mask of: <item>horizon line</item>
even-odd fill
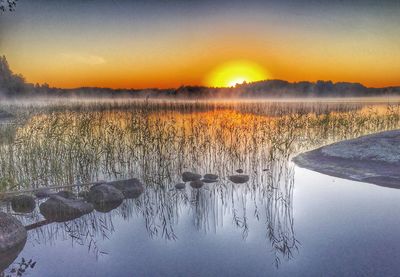
[[[280,81],[285,82],[289,84],[293,84],[306,83],[315,84],[319,82],[330,83],[334,85],[339,84],[349,84],[360,85],[368,89],[381,89],[396,88],[400,88],[400,84],[396,85],[382,86],[367,86],[360,82],[352,81],[342,81],[322,80],[310,81],[306,80],[296,81],[290,81],[283,79],[275,78],[277,79],[266,79],[257,81],[249,82],[238,83],[234,86],[226,87],[213,87],[202,85],[191,84],[185,85],[184,84],[176,87],[168,87],[164,88],[158,87],[146,87],[142,88],[126,87],[113,87],[91,86],[65,87],[48,86],[51,89],[74,90],[81,89],[98,89],[121,90],[141,91],[152,90],[161,90],[159,91],[168,90],[178,90],[184,88],[194,88],[215,89],[219,90],[232,89],[238,89],[241,87],[253,85],[259,83],[276,81]],[[44,83],[40,86],[47,84],[48,83]],[[36,84],[31,83],[32,85]]]

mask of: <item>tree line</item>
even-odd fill
[[[145,89],[118,89],[91,87],[84,87],[73,89],[66,89],[50,87],[48,84],[28,84],[23,76],[12,72],[5,56],[0,57],[0,97],[10,98],[51,97],[92,97],[115,98],[120,97],[141,98],[205,99],[228,98],[269,98],[312,97],[348,97],[377,96],[400,95],[400,87],[369,88],[357,83],[324,81],[310,82],[305,81],[301,82],[290,82],[282,80],[266,80],[257,82],[238,84],[234,87],[228,88],[212,88],[200,86],[183,86],[176,89],[159,89],[155,88]]]

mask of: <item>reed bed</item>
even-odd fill
[[[400,108],[398,104],[371,103],[315,102],[290,103],[276,102],[227,102],[195,103],[189,102],[165,103],[161,101],[132,101],[127,104],[111,102],[63,103],[52,105],[46,104],[14,107],[11,103],[1,108],[15,115],[14,123],[0,126],[0,190],[4,191],[87,183],[103,180],[123,179],[133,177],[140,178],[146,185],[146,190],[140,198],[124,204],[114,212],[124,219],[135,216],[143,218],[146,229],[150,237],[160,237],[170,240],[178,239],[175,229],[183,213],[189,212],[197,231],[218,232],[227,216],[246,240],[251,228],[250,218],[265,222],[265,233],[277,264],[283,259],[291,259],[299,247],[294,228],[293,209],[294,167],[290,160],[295,154],[329,143],[380,131],[400,128]],[[106,218],[84,217],[72,225],[50,225],[41,227],[39,235],[46,231],[43,241],[60,232],[64,235],[73,234],[73,238],[82,244],[95,245],[93,239],[102,233],[111,236],[114,216]],[[217,173],[221,180],[200,190],[187,189],[181,192],[174,189],[174,185],[180,181],[181,173],[187,170],[203,173]],[[239,186],[227,181],[226,176],[234,173],[239,167],[251,176],[249,184]],[[36,220],[24,218],[26,224]],[[91,234],[87,239],[78,234]]]

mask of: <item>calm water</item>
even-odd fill
[[[146,190],[139,198],[125,201],[121,206],[108,213],[95,212],[70,222],[31,225],[44,220],[38,211],[31,214],[15,214],[5,202],[1,209],[12,213],[30,229],[27,244],[12,265],[3,272],[5,276],[14,276],[13,268],[18,268],[22,259],[37,263],[25,272],[26,276],[398,276],[400,272],[400,221],[396,219],[400,208],[400,190],[340,179],[296,167],[290,159],[298,153],[335,141],[384,130],[400,128],[400,107],[373,104],[270,104],[207,105],[199,107],[194,104],[180,106],[110,107],[97,109],[68,107],[53,109],[40,109],[22,117],[14,124],[1,126],[0,161],[0,181],[3,191],[21,190],[47,186],[85,183],[100,180],[111,180],[137,177],[144,182]],[[219,182],[195,190],[188,185],[184,191],[177,191],[174,187],[185,169],[201,173],[216,173],[221,177]],[[248,184],[233,184],[226,178],[240,168],[251,176]],[[70,189],[76,193],[87,188],[79,185]]]

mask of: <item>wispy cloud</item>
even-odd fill
[[[98,65],[105,64],[106,62],[106,60],[102,57],[94,55],[83,54],[77,53],[63,53],[61,55],[64,60],[71,63],[76,63],[90,65]]]

